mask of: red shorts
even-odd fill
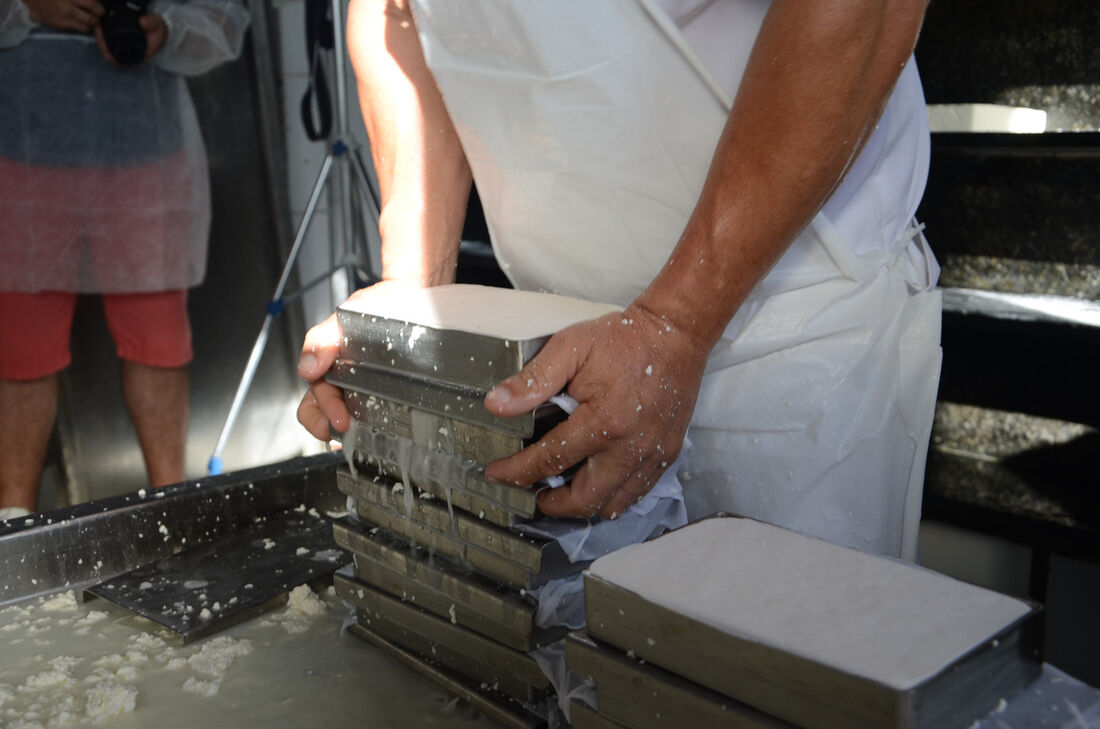
[[[69,343],[77,293],[47,292],[32,294],[0,291],[0,378],[12,380],[33,380],[52,374],[66,367],[71,361]],[[174,290],[165,292],[101,295],[107,324],[120,358],[156,367],[172,368],[186,365],[193,358],[191,329],[187,311],[187,290]]]

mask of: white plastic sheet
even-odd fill
[[[536,661],[555,689],[557,705],[561,715],[569,719],[569,705],[572,699],[576,698],[591,706],[597,706],[596,688],[568,670],[565,659],[565,650],[564,641],[559,641],[537,649],[530,654]],[[551,710],[550,725],[551,729],[563,726],[559,716]]]
[[[517,530],[523,533],[557,541],[572,563],[590,561],[629,544],[640,542],[688,523],[682,488],[677,477],[675,463],[662,476],[652,490],[620,516],[614,520],[596,519],[588,521],[542,518],[517,525]]]
[[[971,729],[1100,729],[1100,690],[1085,683],[1046,663],[1039,678],[981,720],[974,723]]]

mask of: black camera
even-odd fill
[[[147,11],[149,0],[104,0],[105,13],[99,22],[105,44],[109,53],[118,64],[126,66],[136,65],[145,59],[147,45],[146,34],[138,21]]]

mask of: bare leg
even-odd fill
[[[137,432],[151,486],[155,487],[182,481],[185,477],[185,449],[188,419],[189,395],[189,375],[186,367],[162,368],[122,360],[122,381],[124,398]]]
[[[33,512],[37,509],[37,493],[46,450],[56,416],[58,400],[58,375],[54,373],[43,378],[27,381],[0,380],[0,493],[0,507],[23,507]]]

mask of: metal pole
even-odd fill
[[[255,341],[243,374],[238,386],[228,415],[208,464],[208,473],[212,475],[220,474],[223,469],[222,455],[230,432],[237,419],[245,397],[251,385],[268,340],[271,323],[276,315],[281,314],[283,292],[288,281],[304,240],[308,228],[316,209],[318,201],[332,167],[333,156],[328,154],[323,164],[316,181],[304,215],[298,227],[293,245],[271,300],[260,333]]]

